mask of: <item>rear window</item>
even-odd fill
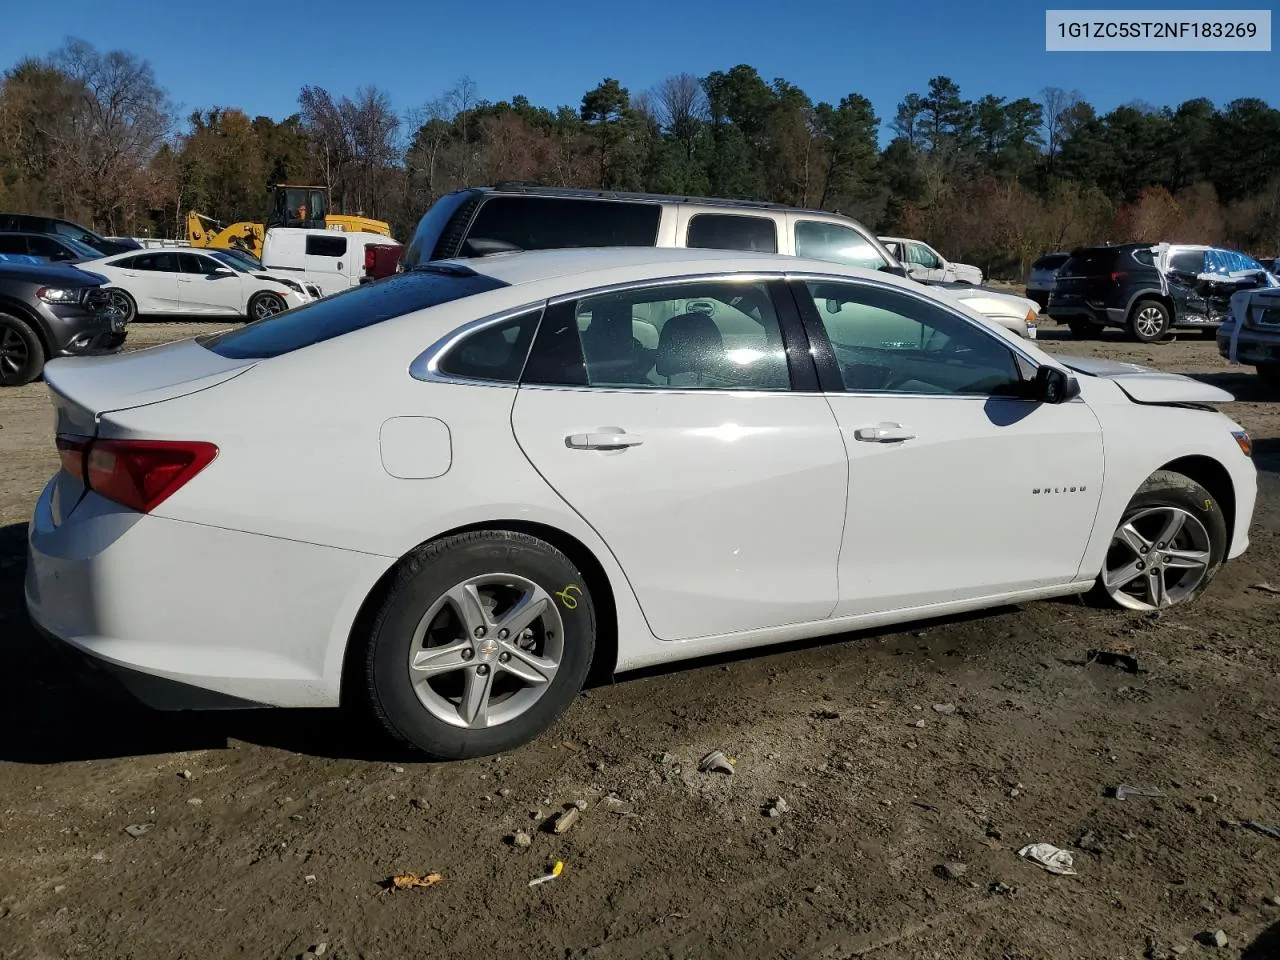
[[[658,204],[650,203],[526,196],[493,196],[484,202],[474,219],[462,252],[469,255],[511,250],[534,250],[564,248],[614,246],[652,246],[656,244],[661,208]]]
[[[384,280],[366,284],[300,307],[218,334],[198,338],[199,343],[220,356],[232,359],[266,359],[287,353],[423,309],[504,287],[507,283],[460,266],[440,265],[420,268]]]
[[[1039,270],[1049,270],[1056,269],[1068,261],[1068,254],[1053,254],[1041,257],[1032,264],[1032,269]]]

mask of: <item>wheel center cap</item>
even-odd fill
[[[487,637],[478,641],[475,646],[476,654],[479,659],[486,661],[490,660],[496,657],[499,649],[498,643]]]

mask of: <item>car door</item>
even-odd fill
[[[1229,249],[1212,248],[1206,252],[1205,272],[1214,274],[1219,278],[1208,282],[1205,292],[1206,312],[1210,322],[1222,323],[1229,316],[1231,299],[1235,293],[1268,285],[1265,271],[1260,263],[1243,253]]]
[[[164,251],[128,257],[109,262],[112,272],[109,276],[134,297],[140,314],[168,314],[181,312],[178,291],[178,279],[180,268],[177,252]]]
[[[209,256],[193,253],[184,252],[178,254],[181,271],[178,277],[178,293],[182,312],[226,316],[245,315],[245,296],[242,285],[242,275]]]
[[[1104,475],[1101,425],[1082,399],[1053,406],[1022,398],[1034,364],[1005,340],[960,313],[924,295],[875,282],[813,278],[792,282],[828,397],[843,436],[850,461],[848,509],[839,569],[841,597],[834,616],[867,614],[1003,595],[1075,581],[1091,533]]]
[[[1201,248],[1174,248],[1168,251],[1164,274],[1170,296],[1174,303],[1175,313],[1173,320],[1204,319],[1208,318],[1207,282],[1200,278],[1205,269],[1205,250]]]
[[[779,281],[718,277],[651,283],[554,301],[545,313],[514,404],[511,423],[525,455],[560,497],[600,534],[629,580],[653,634],[664,640],[686,640],[824,619],[837,604],[837,568],[849,468],[837,424],[815,382],[790,303]],[[793,315],[786,331],[773,295],[776,288]]]

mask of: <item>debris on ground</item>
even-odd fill
[[[997,895],[1009,897],[1015,893],[1016,888],[999,880],[990,882],[988,888],[989,892]]]
[[[925,728],[926,724],[925,719],[920,719],[909,725],[921,729]]]
[[[520,830],[509,836],[508,841],[512,846],[519,848],[529,848],[533,841],[531,836],[527,831]]]
[[[316,882],[317,878],[316,874],[308,874],[304,876],[304,883],[308,884],[312,884]]]
[[[698,770],[703,773],[722,773],[732,776],[735,771],[733,763],[721,750],[715,750],[704,756],[699,763]]]
[[[1280,595],[1280,588],[1272,584],[1266,582],[1262,582],[1253,585],[1253,589],[1276,595]]]
[[[1111,790],[1112,796],[1117,800],[1123,801],[1129,796],[1160,798],[1166,796],[1163,791],[1155,787],[1125,784],[1121,784]]]
[[[1280,840],[1280,828],[1264,824],[1253,820],[1242,821],[1222,820],[1219,824],[1224,827],[1245,829],[1253,831],[1276,840]]]
[[[1073,876],[1077,873],[1073,868],[1073,858],[1069,852],[1047,843],[1037,843],[1025,846],[1018,851],[1019,856],[1032,862],[1049,872],[1060,875]]]
[[[1280,907],[1280,895],[1271,895],[1273,896],[1264,897],[1264,903],[1271,906]]]
[[[405,768],[401,766],[392,766],[391,769],[392,772],[398,774],[402,774],[405,772]]]
[[[528,885],[531,887],[554,880],[562,874],[564,866],[562,861],[556,860],[549,872],[539,877],[530,880]]]
[[[1142,672],[1140,668],[1136,657],[1130,652],[1123,650],[1091,649],[1086,652],[1085,665],[1096,662],[1102,665],[1116,667],[1134,674]]]
[[[834,720],[839,719],[840,715],[837,711],[823,708],[812,712],[811,715],[814,719],[823,720]]]
[[[601,802],[606,811],[620,817],[638,817],[639,815],[634,812],[633,806],[614,794],[610,794],[604,798]]]
[[[1214,931],[1206,931],[1198,934],[1196,938],[1198,942],[1207,947],[1222,948],[1229,946],[1229,938],[1222,929]]]
[[[327,942],[322,942],[315,945],[300,955],[301,960],[318,960],[326,955],[328,948]]]
[[[954,715],[957,711],[956,705],[949,703],[935,703],[932,708],[938,714],[947,716]]]
[[[503,787],[498,792],[499,796],[505,799],[510,797],[513,791],[509,788]]]
[[[179,777],[184,780],[189,780],[193,779],[193,775],[191,771],[186,768],[179,773]]]
[[[662,752],[652,756],[653,761],[659,765],[665,766],[674,763],[676,758],[670,752]]]
[[[784,798],[779,796],[775,798],[764,807],[764,814],[770,818],[777,818],[790,811],[791,808]]]
[[[423,810],[429,809],[430,805],[429,801],[423,797],[416,797],[411,800],[411,806],[416,809]]]
[[[935,868],[935,873],[944,879],[953,880],[959,879],[963,877],[967,874],[967,864],[960,862],[945,862],[938,864]]]
[[[140,837],[147,833],[154,827],[154,823],[144,823],[140,824],[133,824],[127,825],[124,829],[125,832],[135,839]]]
[[[581,815],[581,809],[577,806],[572,806],[561,812],[556,818],[552,826],[552,832],[558,835],[564,834],[576,824]]]
[[[201,798],[191,798],[186,801],[188,805],[195,806],[201,806],[203,802]]]
[[[443,876],[439,873],[433,873],[426,874],[408,873],[395,875],[383,882],[384,892],[395,890],[405,890],[417,888],[427,888],[435,885],[443,880]]]
[[[1091,832],[1085,832],[1077,841],[1075,845],[1078,849],[1096,855],[1102,855],[1105,851],[1103,847],[1095,835]]]

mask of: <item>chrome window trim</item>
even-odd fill
[[[541,310],[538,320],[539,326],[548,304],[546,300],[537,300],[515,308],[511,308],[470,321],[456,328],[430,345],[409,364],[408,372],[412,378],[426,382],[437,382],[481,386],[517,388],[520,384],[519,376],[513,381],[466,377],[445,372],[439,369],[440,362],[458,343],[483,329],[509,321],[535,310]],[[530,350],[534,341],[530,340]]]
[[[548,307],[574,301],[588,299],[613,293],[657,287],[671,286],[710,281],[725,282],[767,282],[785,278],[784,271],[771,272],[749,271],[727,273],[718,271],[710,273],[682,275],[672,277],[620,282],[555,296],[547,300]]]

